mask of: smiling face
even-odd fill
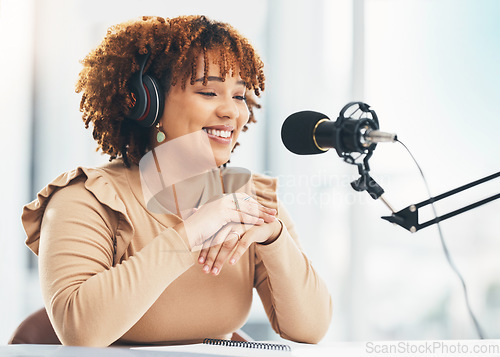
[[[197,65],[197,74],[194,84],[187,83],[184,90],[180,84],[172,86],[166,96],[165,108],[160,123],[168,141],[196,131],[203,130],[207,133],[217,166],[224,164],[229,160],[231,152],[235,145],[242,128],[249,120],[249,111],[245,100],[246,86],[239,76],[230,74],[223,79],[220,75],[219,66],[215,65],[210,61],[207,84],[203,85],[204,71],[204,63],[203,56],[200,56]],[[238,73],[238,67],[233,73]]]

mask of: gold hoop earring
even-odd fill
[[[157,124],[156,127],[158,131],[157,134],[156,139],[158,143],[162,143],[166,138],[165,134],[160,126],[160,124]]]

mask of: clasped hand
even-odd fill
[[[203,205],[198,209],[182,223],[173,228],[186,236],[191,248],[201,247],[198,262],[203,265],[203,272],[218,275],[231,254],[228,264],[235,264],[253,242],[262,243],[269,243],[275,240],[281,230],[281,224],[276,218],[277,211],[262,205],[250,196],[244,193],[234,193]]]

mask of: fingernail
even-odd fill
[[[210,266],[206,265],[203,267],[203,271],[205,272],[209,272],[209,267]]]
[[[204,257],[199,257],[199,260],[198,260],[200,264],[204,263],[205,260]]]
[[[236,260],[237,259],[233,258],[230,260],[230,264],[235,264]]]
[[[261,218],[259,218],[258,221],[258,223],[262,223],[265,221]]]
[[[218,269],[219,268],[215,267],[212,269],[212,273],[216,275],[218,273]]]

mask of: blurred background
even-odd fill
[[[73,91],[82,58],[101,41],[110,25],[143,15],[173,17],[183,14],[200,14],[232,24],[251,40],[265,62],[267,81],[256,123],[243,135],[230,163],[280,178],[279,196],[294,217],[304,250],[330,288],[334,304],[332,324],[324,342],[367,340],[461,339],[478,338],[466,309],[461,284],[446,261],[435,225],[413,234],[379,219],[391,213],[382,203],[352,190],[349,183],[358,177],[356,168],[341,161],[334,151],[314,156],[296,156],[285,149],[279,136],[285,117],[298,110],[317,110],[335,120],[342,106],[353,100],[367,102],[378,115],[382,131],[396,132],[421,164],[433,196],[500,170],[498,143],[500,115],[496,107],[500,102],[500,1],[493,0],[255,0],[248,2],[186,0],[182,1],[150,0],[0,0],[0,105],[2,165],[0,219],[0,344],[5,343],[22,319],[42,306],[36,258],[24,245],[25,236],[20,219],[22,206],[35,198],[37,192],[59,174],[80,165],[93,166],[107,162],[107,158],[96,152],[90,131],[85,129],[79,110],[79,96]],[[441,223],[452,258],[467,283],[471,305],[488,338],[500,338],[500,234],[495,222],[499,218],[500,204],[498,200]],[[398,210],[429,197],[418,171],[407,152],[398,144],[379,144],[370,162],[372,176],[386,190],[385,198]],[[499,192],[500,180],[496,180],[437,205],[439,215]],[[277,339],[268,322],[258,297],[244,330],[257,339]]]

